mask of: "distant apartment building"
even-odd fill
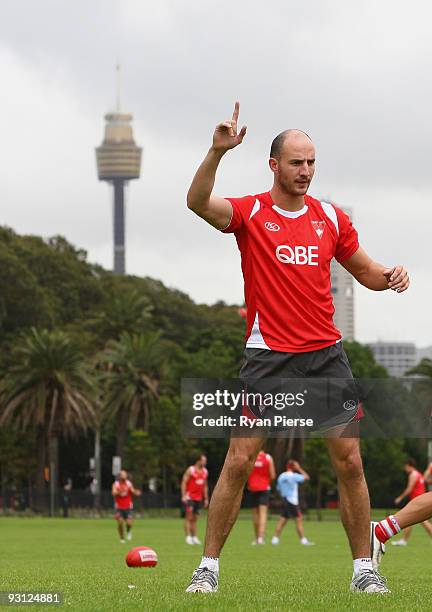
[[[335,310],[334,321],[337,328],[341,331],[343,339],[351,341],[355,338],[354,313],[354,278],[333,258],[331,265],[331,291]],[[352,210],[349,208],[341,207],[344,212],[352,218]]]
[[[401,377],[405,375],[407,371],[417,365],[419,360],[416,347],[414,343],[404,342],[377,342],[368,344],[374,355],[376,362],[384,366],[392,377]]]

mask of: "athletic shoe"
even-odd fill
[[[191,593],[198,592],[207,593],[216,592],[218,589],[218,573],[210,570],[206,567],[202,568],[198,567],[194,572],[192,578],[191,583],[185,592]]]
[[[197,536],[193,536],[192,539],[193,540],[193,544],[200,545],[201,545],[201,541],[199,540]]]
[[[408,544],[408,542],[402,538],[403,539],[396,540],[398,541],[393,541],[392,544],[394,546],[407,546]]]
[[[125,543],[125,539],[120,539],[120,543],[123,544]]]
[[[280,541],[278,537],[277,536],[273,536],[271,542],[271,544],[276,545],[278,545]]]
[[[127,534],[127,540],[130,541],[132,540],[132,531],[129,531]]]
[[[350,587],[351,592],[379,593],[383,594],[386,593],[390,593],[389,589],[387,588],[385,578],[383,578],[377,570],[363,569],[357,575],[353,576]]]
[[[306,539],[306,541],[302,541],[301,539],[300,543],[305,546],[311,546],[315,545],[315,543],[310,541]]]
[[[193,545],[194,544],[193,537],[189,535],[187,535],[185,540],[186,544],[191,545]]]
[[[386,550],[385,544],[381,543],[375,534],[375,528],[378,523],[376,522],[371,522],[370,527],[370,554],[374,570],[379,570],[383,555],[385,554]]]

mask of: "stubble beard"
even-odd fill
[[[303,186],[298,186],[293,182],[289,182],[283,179],[278,178],[278,187],[284,194],[289,196],[294,197],[302,196],[306,194],[310,185],[310,181]]]

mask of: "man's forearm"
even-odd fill
[[[369,289],[377,291],[381,291],[389,289],[388,281],[386,277],[383,273],[386,269],[383,265],[376,262],[371,262],[367,268],[360,272],[356,276],[356,280],[361,284]]]
[[[311,479],[310,478],[309,475],[306,471],[301,468],[298,468],[299,473],[307,480]]]
[[[187,194],[187,203],[189,208],[195,211],[204,208],[208,203],[214,186],[216,174],[219,164],[224,152],[214,150],[212,147],[210,149],[197,171]]]

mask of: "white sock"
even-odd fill
[[[203,556],[201,562],[198,568],[202,568],[206,567],[210,570],[214,572],[219,573],[219,558],[207,557]]]
[[[371,570],[373,569],[372,562],[371,558],[358,558],[353,561],[354,567],[354,574],[357,575],[361,571],[365,569],[369,569]]]
[[[306,537],[302,537],[301,539],[301,543],[304,544],[308,543],[308,539]]]
[[[263,544],[264,540],[263,537],[259,536],[261,537],[258,537],[256,541],[258,545],[259,544]]]

